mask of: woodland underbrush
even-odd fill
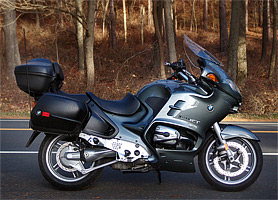
[[[78,69],[77,44],[73,27],[70,24],[64,28],[58,31],[52,26],[42,26],[39,32],[32,31],[35,29],[34,24],[27,23],[23,20],[19,20],[18,25],[18,37],[22,63],[33,58],[40,57],[46,58],[52,61],[58,61],[63,70],[65,77],[64,84],[62,90],[68,93],[84,93],[89,90],[101,98],[108,99],[121,99],[128,91],[134,94],[146,84],[152,81],[160,79],[159,73],[159,69],[155,67],[157,50],[153,30],[145,31],[144,36],[144,44],[141,44],[140,37],[137,30],[130,30],[127,44],[124,41],[120,31],[118,35],[117,48],[113,50],[108,47],[108,33],[103,37],[100,29],[96,28],[95,37],[94,55],[95,71],[95,86],[87,90],[86,83],[86,76],[80,73]],[[248,77],[244,84],[239,85],[243,96],[243,103],[240,112],[247,116],[264,116],[269,119],[278,118],[278,91],[277,78],[270,80],[267,78],[268,74],[269,60],[264,63],[260,63],[261,37],[261,33],[247,32]],[[8,80],[5,71],[5,63],[1,67],[1,117],[13,116],[14,117],[27,116],[30,108],[28,95],[17,88],[15,81]],[[183,50],[183,33],[185,33],[193,40],[208,50],[226,65],[227,61],[225,53],[221,53],[219,49],[219,33],[215,32],[202,32],[196,33],[185,30],[178,30],[176,39],[177,57],[187,60]],[[26,53],[25,49],[23,35],[23,27],[26,32]],[[196,69],[188,66],[188,69],[197,73]],[[167,68],[167,75],[170,76],[170,72]],[[169,59],[165,56],[165,60]]]

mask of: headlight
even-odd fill
[[[239,89],[235,83],[231,80],[230,79],[226,79],[227,82],[232,89],[240,94],[241,94]]]

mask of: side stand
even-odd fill
[[[162,182],[161,179],[161,174],[159,170],[156,170],[158,177],[159,184],[163,183]]]

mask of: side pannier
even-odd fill
[[[85,123],[87,123],[89,116],[89,112],[86,103],[80,101],[72,98],[50,93],[45,93],[38,101],[33,109],[31,113],[31,121],[30,119],[31,128],[38,131],[51,133],[66,134],[78,134],[82,129]]]
[[[61,67],[56,63],[52,63],[50,60],[42,58],[35,58],[22,65],[16,66],[14,72],[16,77],[16,81],[19,88],[28,94],[30,89],[30,95],[34,97],[38,97],[42,95],[47,92],[59,90],[62,86],[63,81],[64,77]]]

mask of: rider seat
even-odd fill
[[[118,115],[122,115],[127,116],[135,114],[137,110],[138,110],[140,106],[140,102],[135,96],[130,93],[126,93],[128,94],[121,100],[104,100],[94,95],[93,93],[89,92],[86,94],[102,109],[107,112],[112,113]]]

